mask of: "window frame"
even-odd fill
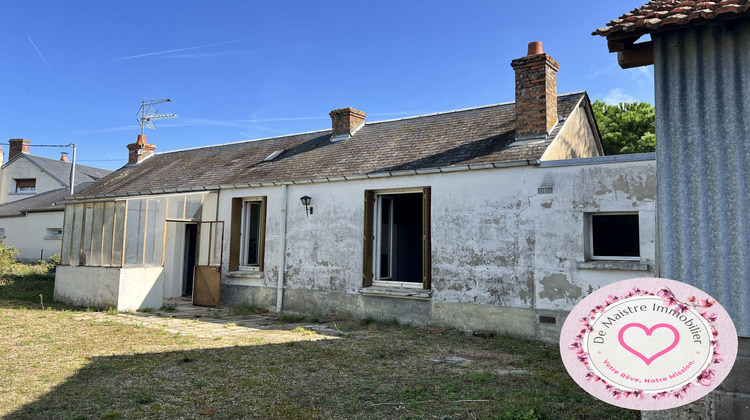
[[[641,246],[640,221],[641,217],[638,211],[622,211],[620,212],[591,212],[585,214],[586,236],[585,253],[587,261],[641,261],[641,257],[642,253]],[[596,255],[594,252],[594,225],[593,218],[596,216],[634,216],[637,218],[638,232],[638,244],[637,246],[638,256],[608,255]]]
[[[229,271],[255,271],[264,272],[266,226],[267,212],[267,196],[259,196],[257,197],[236,197],[232,199],[230,238]],[[249,212],[249,206],[252,204],[260,204],[258,230],[259,228],[258,249],[258,264],[250,265],[246,263],[246,257],[247,219]]]
[[[60,240],[62,239],[62,235],[63,229],[61,228],[46,228],[45,233],[44,239],[53,240]],[[53,233],[51,232],[56,231]]]
[[[36,178],[22,178],[18,179],[14,179],[14,194],[35,194],[36,192],[35,188],[36,188]],[[32,184],[34,185],[29,185],[23,186],[19,184]],[[27,187],[29,189],[23,189]]]
[[[432,267],[431,260],[431,186],[409,188],[374,190],[365,190],[364,206],[365,206],[363,226],[364,230],[363,263],[363,287],[380,287],[415,288],[427,290],[431,290],[431,271]],[[414,194],[417,193],[422,194],[422,207],[421,211],[422,233],[422,277],[421,282],[409,282],[386,280],[380,280],[380,264],[378,256],[381,250],[382,224],[376,222],[382,219],[382,199],[391,196],[401,194]],[[394,218],[393,205],[394,201],[390,200],[390,219]],[[392,228],[389,232],[392,240],[393,238]]]

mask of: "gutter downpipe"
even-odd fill
[[[281,198],[280,238],[280,266],[278,275],[276,312],[281,313],[283,309],[283,297],[285,277],[286,255],[287,218],[288,185],[282,183]]]

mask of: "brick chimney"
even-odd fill
[[[127,147],[129,151],[129,157],[128,164],[131,165],[138,164],[153,153],[157,146],[146,143],[146,135],[138,135],[137,141],[134,143],[128,144]]]
[[[560,65],[551,57],[542,51],[542,42],[533,42],[529,44],[527,56],[513,60],[511,65],[515,71],[515,100],[516,122],[516,140],[545,139],[558,120],[557,107],[557,86],[556,75]]]
[[[364,125],[366,116],[364,112],[349,107],[331,111],[329,114],[332,120],[332,128],[331,141],[333,142],[348,139]]]
[[[29,154],[29,150],[30,140],[26,139],[9,139],[9,146],[8,161],[12,160],[15,156],[21,153]]]

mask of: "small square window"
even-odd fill
[[[0,228],[0,239],[5,238],[6,236],[5,232],[5,228],[3,227],[4,228]]]
[[[46,230],[45,239],[61,239],[62,237],[62,229],[60,228],[47,228]]]
[[[640,260],[639,218],[637,213],[598,213],[588,215],[588,257],[592,260],[629,260],[636,261]]]
[[[35,179],[15,179],[15,190],[14,188],[15,193],[24,194],[31,194],[35,193]]]

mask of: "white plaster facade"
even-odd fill
[[[0,217],[0,228],[4,234],[0,239],[18,250],[17,258],[22,260],[35,261],[42,259],[47,259],[53,255],[60,253],[61,237],[55,235],[56,231],[62,229],[63,219],[63,212],[61,207],[60,211],[40,212],[30,212],[18,217]]]
[[[655,165],[650,155],[644,160],[616,161],[621,157],[585,159],[441,174],[386,177],[357,181],[314,183],[288,186],[286,198],[282,196],[282,188],[274,186],[221,191],[219,203],[219,219],[229,221],[232,197],[267,196],[266,267],[262,275],[229,272],[226,257],[223,266],[222,300],[229,304],[253,304],[276,310],[281,258],[285,258],[283,310],[307,314],[338,314],[422,324],[442,325],[466,330],[485,329],[546,338],[554,337],[567,312],[583,297],[604,285],[621,279],[655,276]],[[426,186],[431,186],[432,239],[432,291],[403,299],[397,291],[375,287],[362,288],[363,218],[363,194],[365,190],[394,190]],[[586,253],[586,214],[604,212],[637,212],[639,219],[640,257],[638,261],[588,261]],[[288,206],[286,217],[286,250],[280,250],[283,200]],[[298,199],[305,194],[313,198],[314,213],[308,216]],[[539,323],[539,316],[553,317],[555,323]],[[539,188],[552,188],[551,194],[539,194]],[[224,250],[230,247],[229,237],[225,237]]]
[[[28,160],[22,158],[23,156],[18,157],[2,166],[0,174],[0,204],[3,204],[23,199],[36,194],[61,188],[68,186],[43,171],[35,164]],[[35,192],[29,193],[16,193],[16,179],[33,179],[36,181]]]

